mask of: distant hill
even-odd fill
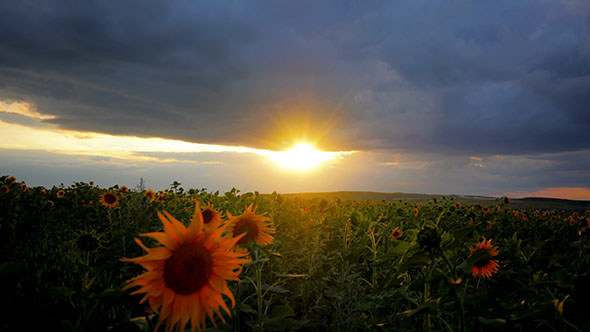
[[[431,194],[401,193],[399,192],[391,193],[356,191],[340,191],[336,192],[297,193],[289,194],[282,194],[282,196],[293,198],[297,197],[305,199],[322,198],[331,200],[338,198],[344,201],[348,200],[355,201],[397,201],[426,202],[433,199],[442,200],[443,198],[461,202],[463,204],[475,204],[493,206],[501,203],[501,198],[469,195],[445,195]],[[536,197],[529,197],[520,199],[511,198],[511,202],[506,206],[515,209],[532,209],[555,210],[565,210],[569,211],[590,209],[590,201],[586,201],[559,199]]]

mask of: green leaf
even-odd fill
[[[243,303],[242,302],[239,306],[239,309],[241,312],[248,313],[256,314],[257,313],[250,305]]]
[[[436,299],[429,299],[425,302],[420,304],[416,308],[407,310],[401,313],[402,315],[411,316],[418,314],[429,313],[433,314],[437,312],[438,308],[438,305],[440,301],[440,297]]]
[[[401,273],[407,271],[408,269],[412,267],[427,266],[432,262],[432,258],[430,254],[428,253],[423,252],[419,252],[408,258],[403,261],[398,267],[397,273]]]
[[[466,273],[470,273],[471,270],[473,266],[474,265],[479,262],[489,260],[490,256],[489,252],[484,250],[482,250],[474,253],[465,261],[456,267]]]
[[[99,293],[91,295],[90,298],[92,298],[102,300],[117,300],[126,294],[116,289],[107,289]]]
[[[69,298],[73,296],[76,292],[70,288],[63,286],[59,286],[61,287],[55,287],[51,289],[51,293],[56,296],[62,296],[67,297]]]
[[[277,286],[272,287],[268,290],[271,292],[281,294],[289,293],[290,291],[285,288],[281,285],[277,285]]]
[[[468,225],[470,226],[463,227],[453,231],[453,235],[454,237],[456,242],[461,243],[465,241],[476,229],[479,226],[475,225]]]
[[[282,328],[281,322],[286,318],[294,315],[294,310],[288,305],[278,305],[273,308],[270,317],[264,317],[264,322],[268,327],[273,328]]]
[[[394,256],[401,257],[406,253],[411,246],[411,242],[399,241],[395,241],[394,247],[392,249],[391,248],[389,253],[393,254]]]
[[[505,319],[497,318],[490,319],[479,316],[478,315],[478,319],[482,324],[492,326],[498,327],[503,326],[506,322],[506,320]]]

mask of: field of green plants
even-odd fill
[[[157,211],[166,211],[188,227],[198,201],[202,207],[210,203],[226,221],[228,214],[239,217],[252,202],[257,214],[269,217],[273,231],[273,243],[263,246],[253,240],[241,246],[251,260],[242,267],[238,281],[228,281],[227,285],[235,297],[235,306],[225,297],[231,316],[223,312],[225,323],[216,315],[214,322],[207,318],[207,331],[486,331],[502,329],[508,331],[590,331],[587,309],[590,305],[590,211],[564,212],[511,209],[510,199],[505,198],[496,206],[466,205],[448,197],[423,203],[286,198],[278,194],[241,193],[235,189],[225,193],[196,189],[185,190],[176,182],[165,191],[153,192],[142,186],[101,188],[91,183],[76,183],[68,187],[28,187],[12,177],[2,176],[0,182],[0,288],[1,296],[0,331],[152,331],[158,323],[159,313],[152,310],[147,302],[139,303],[144,294],[130,295],[134,288],[123,290],[126,281],[145,272],[142,266],[121,261],[123,257],[140,257],[146,253],[134,240],[137,236],[150,248],[158,247],[158,243],[139,234],[164,230]]]

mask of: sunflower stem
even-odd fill
[[[262,285],[262,269],[260,265],[256,265],[256,280],[257,288],[256,286],[257,296],[257,301],[258,323],[258,329],[259,331],[263,331],[262,313],[263,302]]]
[[[449,269],[451,273],[453,280],[453,282],[457,280],[455,268],[446,254],[442,246],[439,246],[439,249],[442,255],[441,256],[445,262]]]
[[[465,318],[464,299],[467,291],[469,280],[468,278],[465,282],[465,284],[463,292],[459,300],[460,306],[460,319],[459,326],[460,332],[464,332],[465,330]]]

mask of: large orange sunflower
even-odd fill
[[[474,277],[481,277],[488,278],[492,276],[492,274],[497,272],[499,264],[496,260],[491,258],[498,255],[498,251],[497,247],[491,245],[492,238],[487,241],[486,242],[485,237],[482,242],[477,244],[475,248],[470,248],[470,253],[473,254],[479,251],[487,251],[489,254],[489,258],[485,260],[479,261],[474,264],[472,268],[472,273]]]
[[[164,247],[148,248],[136,237],[136,241],[148,254],[144,256],[130,259],[122,257],[121,261],[137,263],[148,271],[139,276],[131,279],[125,289],[138,286],[142,287],[131,294],[146,293],[140,303],[147,299],[153,311],[161,310],[158,326],[166,319],[166,331],[171,331],[178,324],[178,330],[182,332],[190,319],[192,331],[206,329],[206,316],[215,324],[214,312],[225,322],[218,307],[223,308],[226,313],[231,314],[221,295],[223,294],[230,298],[232,306],[236,304],[233,295],[226,284],[225,280],[237,280],[241,270],[240,265],[250,261],[238,253],[230,251],[241,238],[221,237],[227,226],[203,231],[203,219],[197,202],[191,224],[187,227],[166,212],[158,214],[164,228],[164,232],[154,232],[140,235],[150,237],[161,243]]]
[[[242,234],[247,234],[236,243],[243,244],[253,241],[257,242],[263,246],[267,245],[273,242],[274,238],[270,234],[275,233],[275,229],[270,227],[270,219],[264,213],[260,215],[255,214],[256,208],[253,209],[253,202],[246,209],[242,215],[238,216],[233,216],[228,212],[228,219],[229,231],[234,238]]]
[[[103,206],[108,207],[116,207],[118,203],[118,198],[112,193],[108,192],[101,195],[99,201]]]

